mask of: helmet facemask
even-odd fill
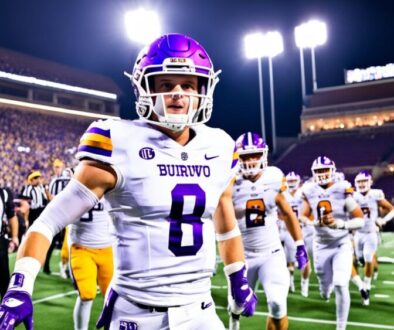
[[[192,126],[205,123],[210,119],[212,111],[214,88],[219,80],[218,77],[220,71],[216,72],[208,68],[195,66],[191,60],[187,59],[173,59],[169,58],[164,60],[163,65],[154,65],[146,66],[142,71],[136,70],[131,78],[136,91],[137,99],[136,103],[137,113],[139,117],[153,124],[167,128],[173,131],[181,131],[187,126]],[[198,79],[198,89],[197,93],[188,93],[181,91],[177,92],[155,93],[153,83],[154,76],[165,75],[170,77],[171,75],[182,76],[196,76]],[[171,113],[165,106],[165,97],[182,98],[188,98],[188,108],[187,113],[181,114]]]
[[[300,180],[298,179],[293,178],[289,179],[286,179],[286,183],[288,188],[290,191],[294,191],[298,189],[300,184]]]
[[[312,165],[311,169],[314,180],[316,183],[322,186],[325,186],[329,184],[334,182],[334,176],[336,171],[336,167],[334,162],[330,159],[324,156],[320,156],[316,159],[315,159]]]
[[[253,177],[259,174],[263,171],[263,169],[267,167],[267,162],[268,150],[260,152],[257,153],[255,152],[252,153],[242,152],[239,153],[240,167],[241,173],[246,177]]]
[[[334,169],[330,167],[326,167],[328,168],[324,168],[312,169],[315,182],[317,182],[319,185],[324,186],[334,181],[334,177],[335,169]]]
[[[357,192],[364,193],[368,192],[371,188],[372,184],[372,180],[371,176],[368,172],[362,171],[356,176],[354,181],[355,183],[355,187]]]

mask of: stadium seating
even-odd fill
[[[52,174],[52,161],[57,158],[64,160],[69,167],[75,163],[74,156],[80,137],[86,129],[91,121],[86,119],[73,119],[35,112],[18,110],[9,108],[0,108],[0,115],[0,152],[1,158],[0,185],[7,186],[11,188],[14,192],[19,192],[24,183],[24,181],[32,169],[38,169],[42,172],[46,182],[48,182]]]
[[[383,161],[393,147],[389,141],[394,141],[394,130],[368,130],[366,131],[357,131],[344,133],[338,132],[319,134],[301,138],[297,144],[292,146],[275,164],[286,173],[293,170],[303,176],[310,176],[310,167],[314,159],[321,154],[332,158],[340,169],[360,167],[372,167]]]

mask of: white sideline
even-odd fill
[[[378,329],[394,329],[394,326],[375,324],[366,323],[354,322],[348,321],[347,324],[349,326],[355,326],[367,328]],[[307,323],[328,324],[336,325],[336,321],[305,318],[296,317],[288,316],[288,320],[298,321]],[[268,313],[256,311],[254,315],[262,316],[266,316],[269,314]],[[227,310],[227,307],[220,306],[216,306],[216,309]]]
[[[376,324],[364,323],[348,321],[346,325],[352,326],[356,326],[365,328],[380,329],[392,329],[394,330],[394,326]],[[289,320],[309,323],[326,324],[331,324],[335,325],[336,323],[335,321],[327,320],[321,320],[308,318],[304,318],[288,316]],[[37,304],[71,295],[72,295],[77,293],[76,289],[68,292],[54,295],[44,298],[33,301],[33,304]],[[263,316],[267,316],[268,313],[256,311],[254,315]],[[216,306],[216,309],[225,310],[227,309],[227,307],[221,306]]]

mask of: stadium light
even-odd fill
[[[264,57],[268,57],[269,69],[270,93],[271,115],[273,150],[276,150],[276,139],[274,99],[273,72],[272,74],[272,59],[279,54],[283,52],[283,39],[280,33],[275,31],[271,31],[264,34],[258,32],[251,34],[245,36],[244,40],[245,50],[245,54],[247,58],[252,59],[256,58],[258,61],[259,81],[260,101],[261,124],[262,136],[266,142],[264,111],[263,82],[263,78],[261,60]]]
[[[302,95],[303,101],[306,95],[305,82],[304,69],[303,48],[310,48],[311,50],[312,69],[313,91],[317,90],[316,70],[315,61],[315,48],[326,43],[327,37],[327,28],[325,23],[317,20],[311,20],[296,27],[294,31],[295,35],[295,41],[297,46],[300,50],[301,73],[302,87]]]
[[[52,106],[23,101],[14,100],[5,98],[0,98],[0,105],[3,105],[25,109],[34,109],[60,113],[69,114],[85,117],[94,118],[109,119],[113,119],[117,120],[120,117],[115,116],[93,113],[72,109],[68,109],[56,106]]]
[[[126,31],[129,38],[133,41],[145,45],[157,38],[161,35],[161,27],[159,17],[157,13],[153,11],[144,9],[145,8],[139,8],[139,9],[126,12],[125,17],[124,15],[125,21]]]
[[[246,58],[251,59],[257,59],[258,67],[259,89],[260,108],[261,130],[262,136],[265,142],[266,140],[265,128],[264,109],[263,83],[262,69],[261,60],[263,56],[264,52],[263,43],[264,38],[263,34],[258,32],[258,33],[249,34],[244,37],[244,45]]]
[[[112,100],[117,100],[117,95],[113,93],[110,93],[102,91],[91,89],[60,83],[37,78],[30,76],[26,76],[0,71],[0,78],[6,78],[4,79],[20,82],[31,85],[35,85],[63,90],[79,93],[96,96]]]

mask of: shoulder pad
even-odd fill
[[[113,149],[113,145],[111,135],[111,127],[113,124],[113,120],[99,120],[101,121],[96,121],[91,124],[81,138],[76,157],[79,159],[85,158],[86,157],[105,162],[109,163],[112,155]]]

